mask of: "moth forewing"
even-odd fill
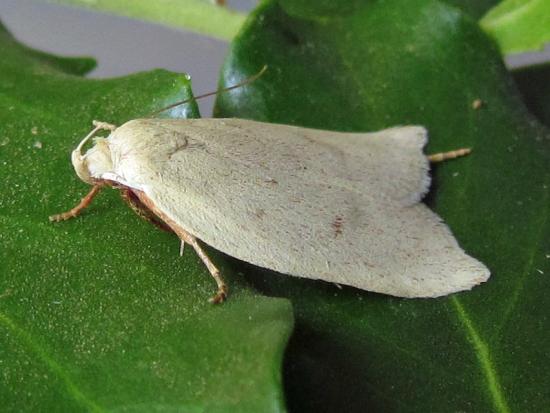
[[[429,188],[428,159],[421,151],[426,142],[426,130],[421,127],[394,128],[374,133],[342,133],[236,119],[143,119],[128,122],[112,132],[100,147],[95,146],[84,155],[86,171],[93,183],[116,184],[134,192],[145,206],[168,225],[183,241],[193,245],[218,283],[217,301],[222,301],[228,291],[217,270],[195,240],[198,239],[227,254],[256,265],[290,275],[323,280],[401,297],[435,297],[471,288],[489,278],[489,271],[483,264],[464,253],[447,227],[437,215],[419,201]]]

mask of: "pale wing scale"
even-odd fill
[[[133,120],[118,128],[108,139],[113,162],[112,176],[119,176],[125,184],[144,191],[159,209],[189,232],[213,247],[242,260],[291,275],[324,280],[402,297],[433,297],[471,288],[488,278],[489,272],[483,264],[465,254],[440,218],[418,201],[429,186],[428,163],[421,150],[426,141],[425,130],[419,127],[394,128],[376,133],[349,134],[232,119],[163,120]]]

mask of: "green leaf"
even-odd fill
[[[328,0],[278,0],[278,2],[289,16],[311,19],[320,19],[333,17],[336,15],[344,15],[353,13],[355,9],[364,6],[365,0],[338,1]],[[488,10],[500,2],[500,0],[443,0],[449,4],[455,6],[477,18],[481,17]],[[374,0],[366,0],[371,2]]]
[[[134,215],[113,190],[105,190],[80,218],[56,224],[49,223],[47,215],[69,209],[90,189],[76,178],[68,154],[90,129],[92,118],[119,124],[191,95],[188,77],[160,70],[113,79],[95,80],[75,76],[90,67],[90,60],[59,59],[22,47],[2,29],[0,36],[0,177],[0,380],[0,405],[3,411],[15,411],[250,412],[279,412],[284,410],[280,371],[283,351],[294,321],[289,301],[258,296],[241,277],[232,272],[221,255],[213,255],[214,262],[221,264],[232,291],[229,302],[215,307],[206,301],[215,291],[215,284],[194,252],[188,248],[183,258],[179,257],[179,240],[172,234],[162,232]],[[199,116],[195,103],[171,112],[173,116]]]
[[[476,19],[479,19],[483,15],[492,7],[499,3],[502,0],[443,0],[450,5],[456,6]]]
[[[277,0],[281,7],[285,9],[286,13],[291,16],[309,19],[317,19],[322,21],[335,15],[348,15],[364,4],[365,0],[349,0],[345,2],[328,0]]]
[[[515,53],[532,50],[542,49],[546,43],[550,42],[550,3],[546,0],[504,0],[488,12],[480,21],[481,25],[487,33],[495,39],[504,54]]]
[[[527,106],[532,113],[545,125],[550,126],[550,63],[517,69],[513,74],[516,82],[525,100]]]
[[[428,0],[370,2],[350,15],[319,21],[315,10],[310,19],[291,17],[273,1],[264,4],[252,14],[234,43],[224,65],[221,86],[232,84],[257,72],[265,63],[269,66],[264,76],[248,86],[218,96],[216,116],[234,116],[320,128],[351,131],[370,131],[398,125],[419,124],[427,126],[431,138],[426,153],[472,146],[473,155],[434,166],[432,190],[426,201],[449,224],[462,247],[487,265],[493,273],[489,281],[473,290],[438,299],[400,299],[276,274],[248,267],[247,278],[268,294],[291,298],[295,310],[296,330],[287,353],[285,379],[289,408],[293,411],[422,412],[431,411],[506,412],[545,411],[550,404],[549,386],[550,308],[550,223],[548,219],[550,202],[550,133],[529,115],[495,47],[470,17],[441,2]]]
[[[243,24],[245,14],[216,5],[212,1],[206,0],[93,0],[48,0],[56,3],[77,6],[156,23],[180,29],[189,30],[223,40],[231,40]]]

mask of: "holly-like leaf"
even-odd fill
[[[550,2],[547,0],[504,0],[490,10],[480,21],[481,26],[497,41],[503,53],[516,53],[533,50],[542,49],[546,43],[550,42]]]
[[[222,87],[254,74],[266,63],[269,70],[256,82],[218,97],[216,116],[235,116],[318,128],[351,131],[371,131],[397,125],[418,124],[428,127],[430,138],[427,153],[472,146],[472,155],[433,167],[434,182],[427,202],[446,221],[465,250],[485,263],[493,274],[488,282],[472,290],[438,299],[400,299],[277,274],[248,267],[248,278],[269,294],[292,298],[298,325],[290,345],[285,366],[287,397],[292,411],[448,412],[452,411],[517,412],[546,410],[550,403],[549,353],[550,259],[550,133],[528,113],[495,47],[472,19],[457,8],[432,0],[366,2],[352,12],[319,18],[318,10],[301,9],[299,17],[291,16],[274,1],[266,2],[253,13],[233,43],[223,71]]]
[[[159,70],[115,79],[93,80],[78,76],[93,65],[90,60],[55,58],[20,46],[3,29],[0,34],[0,182],[0,405],[3,412],[35,411],[230,412],[281,412],[284,408],[280,374],[283,351],[294,320],[288,301],[258,296],[239,276],[233,275],[219,254],[212,258],[223,267],[233,292],[228,302],[215,307],[206,301],[215,291],[215,283],[190,247],[181,258],[176,235],[162,232],[130,212],[114,191],[105,190],[80,218],[52,225],[47,216],[71,208],[90,188],[77,179],[68,159],[71,150],[90,129],[92,118],[119,124],[191,95],[188,77]],[[172,111],[172,116],[198,116],[197,106],[193,104]]]

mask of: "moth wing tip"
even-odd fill
[[[471,260],[475,261],[466,269],[462,269],[454,273],[451,283],[448,279],[441,280],[443,281],[440,285],[442,288],[435,290],[432,294],[424,296],[427,298],[434,298],[441,297],[460,292],[470,291],[475,287],[489,280],[491,274],[489,269],[481,262],[469,257]]]

